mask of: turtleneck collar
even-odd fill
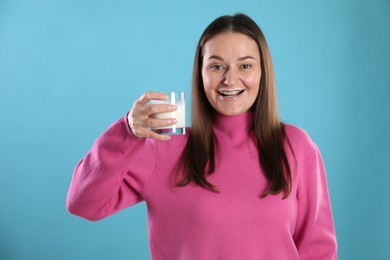
[[[244,113],[239,115],[231,116],[226,116],[219,113],[215,113],[214,116],[213,127],[214,131],[223,132],[227,133],[231,135],[235,133],[241,133],[245,132],[249,133],[250,128],[253,126],[253,119],[254,115],[255,114],[247,112],[249,113]]]

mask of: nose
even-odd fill
[[[238,81],[238,77],[237,72],[234,72],[236,71],[229,69],[231,70],[226,71],[225,75],[224,73],[223,83],[224,85],[229,86],[234,86]]]

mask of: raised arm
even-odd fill
[[[132,134],[128,127],[126,118],[122,118],[109,127],[94,143],[91,149],[81,161],[76,166],[68,193],[66,206],[69,212],[89,220],[98,220],[114,213],[124,208],[142,201],[142,192],[145,187],[154,167],[155,145],[155,141],[150,139],[138,138]]]
[[[149,100],[163,100],[168,98],[164,93],[156,92],[147,92],[135,101],[132,108],[125,118],[120,119],[107,129],[94,143],[91,149],[75,168],[74,173],[67,197],[67,209],[71,213],[90,220],[98,220],[143,200],[142,193],[146,186],[154,167],[156,140],[164,141],[169,140],[169,136],[160,135],[151,131],[150,127],[169,125],[175,123],[174,119],[154,119],[150,116],[155,113],[173,111],[177,107],[170,105],[149,105]]]

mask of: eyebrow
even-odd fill
[[[209,57],[208,60],[213,59],[215,59],[223,61],[223,58],[217,55],[213,55]],[[249,56],[244,56],[239,58],[238,60],[240,61],[248,59],[250,59],[257,60],[253,57],[248,55]]]

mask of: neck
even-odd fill
[[[237,115],[231,116],[229,116],[223,115],[219,113],[215,113],[213,120],[213,128],[214,132],[223,133],[225,133],[232,137],[238,134],[243,135],[241,134],[245,133],[249,134],[251,130],[253,127],[253,118],[254,114],[252,113],[245,113]]]

